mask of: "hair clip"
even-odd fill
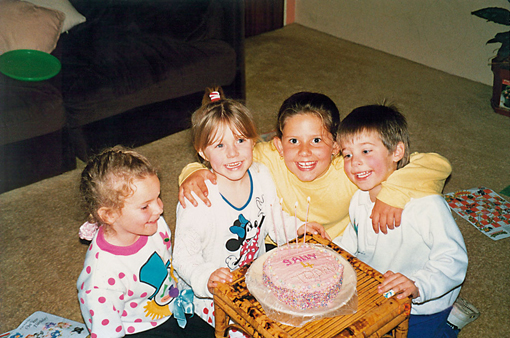
[[[92,241],[93,238],[99,227],[96,223],[85,222],[85,223],[80,226],[79,235],[80,238],[85,240]]]
[[[211,102],[213,102],[221,99],[220,93],[218,91],[214,91],[209,94],[209,95]]]

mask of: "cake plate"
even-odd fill
[[[357,309],[357,295],[356,291],[357,277],[355,270],[348,261],[335,251],[323,245],[306,243],[309,245],[320,247],[327,250],[337,258],[344,267],[342,286],[336,297],[325,307],[302,310],[293,308],[278,300],[272,291],[264,285],[262,275],[262,270],[264,262],[272,253],[272,251],[265,253],[254,261],[251,265],[246,274],[246,284],[250,292],[259,302],[269,318],[284,324],[299,327],[313,320],[355,313]],[[279,248],[285,248],[284,245]]]

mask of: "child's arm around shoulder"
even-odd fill
[[[198,204],[192,193],[195,193],[198,198],[204,202],[207,206],[211,206],[210,200],[207,198],[208,194],[208,190],[205,181],[208,180],[212,182],[210,183],[216,184],[216,175],[209,170],[204,166],[197,162],[188,164],[184,167],[179,176],[179,191],[178,196],[181,207],[186,208],[186,198],[195,208]]]
[[[377,201],[372,212],[372,220],[374,228],[378,233],[380,223],[382,233],[386,233],[385,222],[386,219],[395,219],[395,225],[399,227],[401,213],[404,206],[413,198],[418,198],[430,195],[440,194],[444,186],[445,181],[451,173],[452,169],[448,160],[442,156],[434,153],[415,153],[411,155],[410,163],[404,167],[392,173],[388,179],[382,183],[382,188],[377,197]]]

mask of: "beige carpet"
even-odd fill
[[[247,91],[247,105],[254,113],[260,132],[266,132],[272,129],[278,107],[285,98],[295,92],[304,90],[322,92],[330,96],[337,104],[343,116],[357,106],[389,100],[399,106],[408,119],[412,133],[412,151],[437,152],[447,157],[453,165],[453,173],[445,188],[445,193],[483,185],[498,192],[510,184],[510,118],[494,113],[490,107],[491,87],[467,80],[293,24],[280,30],[253,37],[246,41]],[[81,269],[86,247],[79,242],[77,232],[82,220],[77,194],[78,170],[0,195],[0,333],[17,327],[25,317],[38,310],[82,321],[76,296],[75,283]],[[477,231],[472,225],[455,215],[466,242],[470,260],[467,277],[461,295],[475,305],[482,313],[479,319],[462,330],[459,337],[510,337],[510,239],[493,241]],[[138,149],[159,165],[163,174],[162,187],[167,221],[172,226],[175,221],[175,208],[177,201],[177,176],[183,166],[194,159],[188,132],[183,131]]]

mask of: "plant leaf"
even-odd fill
[[[500,59],[508,59],[508,58],[510,54],[510,32],[502,32],[504,33],[499,33],[492,39],[486,42],[489,43],[502,43],[501,47],[498,50],[497,54]]]
[[[471,12],[471,14],[495,23],[501,24],[505,25],[510,26],[510,11],[506,9],[497,7],[490,7]]]

